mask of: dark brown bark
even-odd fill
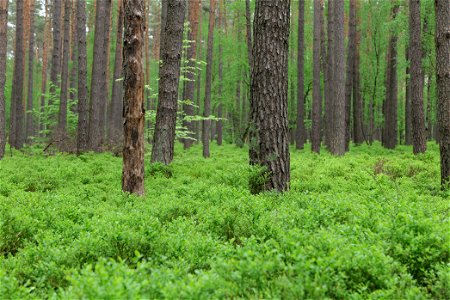
[[[410,69],[408,64],[406,68],[405,89],[406,89],[405,94],[405,144],[407,145],[411,145],[412,143],[412,110],[411,103],[410,82]],[[406,58],[407,61],[409,61],[409,46],[407,46],[405,50]]]
[[[345,134],[346,130],[345,121],[345,77],[340,74],[345,74],[344,43],[345,38],[344,33],[344,0],[334,0],[334,42],[333,52],[334,60],[333,69],[334,69],[332,78],[333,92],[329,95],[333,95],[331,104],[333,109],[332,114],[332,131],[330,142],[330,150],[333,155],[343,155],[345,152]]]
[[[6,65],[7,43],[7,31],[8,9],[8,0],[0,0],[0,40],[5,42],[0,43],[0,161],[3,157],[5,152],[6,138],[6,127],[5,104],[5,96],[4,89],[5,91],[6,73]]]
[[[252,139],[250,143],[250,163],[264,168],[263,175],[250,183],[252,193],[275,189],[279,191],[289,190],[290,170],[290,162],[288,132],[288,61],[290,18],[290,0],[275,0],[271,1],[257,0],[256,4],[254,24],[253,65],[251,80],[251,121]],[[261,177],[265,179],[261,183]]]
[[[223,63],[222,59],[223,53],[223,45],[222,36],[224,35],[223,30],[224,27],[223,22],[223,15],[224,5],[223,0],[218,0],[220,1],[219,8],[219,22],[218,26],[221,32],[219,43],[219,51],[218,55],[219,65],[219,78],[218,91],[219,103],[217,109],[217,114],[219,119],[216,124],[217,138],[217,144],[222,145],[223,134],[222,111],[222,104],[223,74]]]
[[[144,35],[144,8],[143,1],[139,0],[124,0],[124,9],[125,13],[124,22],[124,38],[123,51],[124,95],[123,106],[124,128],[123,169],[122,176],[122,190],[126,192],[134,193],[138,195],[144,195],[144,129],[145,115],[143,94],[144,84],[144,74],[142,58],[143,57]]]
[[[360,56],[359,52],[360,38],[360,34],[358,30],[359,21],[358,14],[358,0],[354,0],[355,2],[355,41],[355,48],[353,70],[353,128],[353,140],[356,145],[360,144],[364,141],[363,126],[363,105],[361,96],[360,83]]]
[[[314,26],[313,33],[314,37],[313,44],[313,92],[312,115],[311,142],[311,149],[313,152],[320,153],[320,146],[321,140],[320,136],[321,126],[321,122],[322,100],[320,88],[320,67],[321,45],[321,20],[320,16],[322,12],[321,7],[322,3],[319,1],[314,1]]]
[[[397,107],[398,103],[397,96],[397,36],[394,32],[390,34],[387,56],[386,83],[385,101],[383,105],[384,109],[384,123],[382,139],[382,144],[385,148],[392,149],[396,148],[398,131],[397,126]],[[399,9],[399,5],[394,5],[392,9],[392,20],[395,20]]]
[[[77,153],[79,154],[88,150],[88,112],[87,85],[87,61],[86,38],[86,19],[85,0],[77,0],[77,23],[78,55],[78,104],[77,108],[78,112],[77,137]]]
[[[116,39],[115,58],[114,71],[112,93],[111,107],[109,127],[109,131],[110,141],[115,144],[121,140],[122,130],[122,112],[123,102],[122,104],[123,96],[123,83],[120,79],[123,75],[122,69],[123,55],[123,35],[124,13],[123,4],[122,0],[118,0],[118,15],[117,30]]]
[[[18,0],[16,3],[16,27],[15,46],[14,57],[15,55],[11,98],[10,133],[10,146],[18,149],[22,148],[24,142],[23,125],[24,121],[23,116],[23,102],[22,102],[24,82],[24,70],[25,66],[24,55],[24,36],[23,32],[24,28],[24,0]]]
[[[28,64],[28,77],[27,100],[26,125],[26,140],[28,141],[30,137],[34,135],[33,112],[33,80],[34,76],[33,72],[34,68],[34,48],[35,43],[34,32],[34,20],[35,6],[33,0],[30,4],[30,16],[29,39]]]
[[[333,84],[334,76],[334,35],[334,1],[328,1],[328,8],[327,31],[327,51],[326,62],[327,60],[326,68],[325,93],[325,119],[324,126],[325,144],[329,151],[331,148],[332,125],[333,123],[333,111],[332,107],[334,95],[333,90],[334,88]]]
[[[208,29],[207,59],[206,62],[206,74],[204,106],[203,116],[208,118],[211,114],[211,89],[212,73],[213,51],[213,42],[215,22],[215,10],[216,0],[210,0],[209,24]],[[202,125],[202,133],[203,155],[204,158],[208,158],[210,155],[209,142],[210,136],[211,120],[203,120]]]
[[[299,0],[298,23],[298,46],[297,69],[298,76],[297,79],[297,107],[296,124],[295,139],[296,145],[296,149],[303,149],[306,139],[304,135],[306,133],[304,121],[304,46],[304,4],[305,6],[304,0]],[[315,51],[319,49],[318,57],[320,57],[320,44],[318,48],[314,48],[314,55],[316,55]],[[319,44],[320,42],[320,28],[319,30]],[[320,77],[320,65],[319,67],[319,79]]]
[[[448,189],[450,181],[450,59],[450,28],[449,24],[450,16],[450,0],[435,0],[436,22],[436,35],[435,39],[436,47],[436,68],[437,90],[438,114],[439,137],[440,147],[441,175],[441,185],[443,189]]]
[[[421,38],[421,28],[420,5],[419,0],[409,0],[409,7],[410,11],[409,15],[410,37],[409,39],[410,51],[411,92],[412,116],[413,146],[413,153],[416,154],[426,152],[426,137],[423,100],[423,73],[421,59],[422,59]]]
[[[156,122],[152,152],[151,163],[160,162],[167,165],[171,163],[173,159],[178,100],[178,92],[180,73],[180,66],[182,51],[183,34],[185,11],[185,0],[167,0],[167,18],[166,25],[164,29],[164,39],[161,40],[161,58],[162,62],[160,66],[159,73],[160,78],[158,92],[159,99],[157,109]]]
[[[52,19],[52,29],[53,39],[52,58],[50,74],[50,79],[51,85],[49,90],[51,96],[49,99],[48,103],[50,106],[53,102],[53,98],[59,97],[59,95],[56,95],[56,87],[60,87],[61,63],[61,56],[62,52],[61,45],[62,47],[61,32],[62,5],[63,1],[57,0],[52,2],[53,8],[51,19]],[[50,118],[55,118],[55,116],[51,115]]]
[[[72,8],[71,1],[65,0],[64,3],[64,30],[62,66],[61,83],[61,89],[59,110],[58,127],[58,134],[60,138],[66,135],[67,119],[67,102],[68,96],[69,74],[70,38],[70,24],[71,12]]]
[[[200,5],[201,4],[199,0],[194,0],[188,2],[189,19],[190,29],[188,36],[190,42],[187,51],[187,58],[188,62],[186,76],[188,81],[185,84],[185,99],[182,100],[188,100],[192,102],[192,104],[183,104],[183,110],[186,116],[194,116],[194,101],[195,83],[196,53],[198,34],[198,25]],[[190,139],[183,139],[184,149],[187,149],[191,147],[193,143],[194,133],[194,123],[189,121],[185,121],[184,125],[191,134],[189,134]]]

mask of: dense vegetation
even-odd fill
[[[291,152],[292,175],[290,191],[283,194],[273,193],[250,195],[248,184],[257,172],[247,166],[247,150],[228,145],[212,146],[211,159],[203,160],[199,145],[183,152],[177,145],[175,160],[171,166],[155,165],[146,168],[145,198],[122,193],[120,187],[121,159],[108,153],[96,154],[43,156],[40,149],[28,148],[24,154],[14,151],[12,157],[5,157],[0,166],[0,295],[2,299],[34,297],[109,299],[141,298],[204,299],[230,297],[257,298],[336,299],[448,299],[450,278],[449,193],[439,190],[438,146],[429,142],[427,153],[414,156],[408,146],[386,151],[377,143],[372,146],[355,147],[347,156],[336,158],[326,153],[316,155],[307,150]],[[146,160],[151,156],[147,149]]]

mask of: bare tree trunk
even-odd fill
[[[435,0],[436,22],[436,35],[435,39],[436,45],[436,71],[437,87],[438,109],[438,118],[440,149],[441,173],[441,185],[443,189],[448,189],[450,178],[450,59],[450,27],[448,22],[450,19],[450,0]]]
[[[3,157],[5,152],[6,138],[6,127],[5,104],[5,94],[4,94],[6,78],[6,65],[7,43],[7,31],[8,9],[8,0],[0,0],[0,40],[5,41],[0,44],[0,161]]]
[[[49,98],[48,105],[53,105],[53,98],[59,97],[56,94],[56,87],[60,86],[59,82],[61,73],[61,55],[62,51],[61,46],[62,46],[61,41],[61,23],[62,5],[63,1],[57,0],[53,2],[53,9],[51,18],[52,20],[53,45],[52,52],[52,59],[50,75],[50,80],[51,84],[50,89],[50,93],[51,97]],[[49,118],[53,119],[56,117],[50,114]]]
[[[123,48],[124,54],[124,62],[123,66],[124,80],[124,105],[123,109],[124,125],[123,171],[122,174],[122,190],[126,192],[134,193],[138,195],[144,195],[144,129],[145,115],[143,94],[144,82],[143,62],[142,61],[144,41],[144,8],[143,1],[139,0],[124,0],[125,21],[124,40]]]
[[[203,116],[208,118],[211,114],[211,88],[212,74],[213,52],[213,40],[215,21],[215,0],[210,0],[209,24],[208,37],[206,75],[205,92],[204,109]],[[202,125],[202,135],[203,153],[203,157],[206,158],[210,157],[209,140],[211,122],[210,120],[203,120]]]
[[[201,92],[201,69],[197,69],[196,93],[197,91],[196,97],[197,115],[200,115]],[[197,57],[198,57],[200,61],[202,58],[202,51],[203,47],[202,40],[203,36],[202,23],[203,20],[202,15],[203,15],[201,10],[200,8],[199,17],[199,24],[198,47],[197,51],[198,51]],[[197,141],[197,143],[200,139],[200,122],[195,122],[194,126],[195,128],[195,137]]]
[[[86,19],[85,0],[77,0],[77,28],[78,50],[78,113],[77,136],[77,153],[79,154],[88,150],[88,118],[87,82],[87,61],[86,38]]]
[[[34,135],[33,115],[32,110],[33,112],[33,82],[34,58],[34,46],[35,42],[34,35],[34,17],[35,9],[34,1],[30,1],[30,18],[29,37],[29,41],[28,64],[28,78],[27,101],[26,124],[26,141],[29,141],[30,137]]]
[[[60,104],[59,108],[58,129],[58,136],[63,138],[66,134],[67,120],[67,103],[68,95],[69,73],[70,39],[70,22],[72,5],[70,0],[65,0],[64,11],[64,28],[63,51],[62,70],[61,81],[61,85]]]
[[[427,125],[426,128],[427,140],[431,140],[432,138],[432,121],[431,112],[432,108],[431,93],[431,89],[432,77],[433,79],[432,73],[428,75],[426,87],[427,100],[426,117],[426,121]]]
[[[321,122],[322,100],[320,88],[320,72],[321,40],[321,20],[320,16],[322,12],[321,7],[322,3],[319,1],[314,1],[314,24],[313,57],[313,92],[312,115],[311,143],[311,149],[313,152],[320,153],[320,146],[321,140],[320,136],[321,126]]]
[[[110,140],[113,144],[117,144],[121,139],[122,113],[123,86],[123,82],[119,79],[123,76],[122,68],[123,56],[123,33],[124,13],[123,4],[122,0],[118,0],[118,13],[117,32],[115,54],[115,60],[114,71],[111,106],[110,122],[109,126],[110,132]]]
[[[325,80],[325,95],[326,93],[325,102],[325,144],[330,151],[331,149],[332,125],[333,123],[333,111],[332,106],[334,102],[334,88],[333,84],[334,80],[334,39],[335,34],[334,15],[334,5],[335,1],[331,0],[333,1],[328,1],[328,9],[327,32],[327,67],[326,72],[327,76],[327,80]]]
[[[159,96],[156,119],[156,123],[151,161],[152,163],[159,162],[169,165],[173,160],[175,136],[178,101],[178,92],[180,73],[180,64],[181,60],[185,10],[185,0],[167,0],[167,19],[164,31],[164,39],[162,39],[161,56],[162,61],[159,71],[160,77],[158,94]]]
[[[75,102],[76,99],[77,71],[77,22],[76,1],[72,1],[72,6],[71,29],[71,55],[70,59],[72,63],[70,75],[69,107],[72,112],[76,113],[77,110]]]
[[[264,174],[260,174],[264,180],[260,182],[259,178],[251,183],[251,193],[258,193],[265,190],[275,189],[279,191],[289,190],[290,170],[290,162],[288,132],[288,65],[290,9],[290,0],[275,0],[271,1],[257,0],[256,5],[254,25],[253,66],[251,80],[251,122],[252,136],[250,156],[250,163],[264,167]]]
[[[219,8],[219,29],[221,32],[219,43],[219,84],[218,89],[219,102],[217,110],[218,117],[219,119],[216,124],[217,138],[217,144],[222,145],[223,134],[222,113],[223,115],[222,108],[222,104],[223,98],[222,100],[223,78],[223,63],[222,59],[223,53],[223,48],[222,43],[223,45],[222,37],[224,34],[223,29],[224,31],[224,22],[223,18],[224,10],[224,5],[223,0],[218,0],[220,1]]]
[[[45,17],[44,34],[43,41],[42,64],[42,70],[41,93],[42,95],[40,99],[40,114],[41,118],[39,120],[39,130],[42,131],[45,129],[45,124],[42,118],[44,116],[45,108],[45,101],[46,97],[45,96],[47,88],[47,79],[48,57],[48,50],[50,46],[51,42],[51,30],[50,26],[49,7],[48,0],[45,0]]]
[[[23,105],[22,101],[24,81],[24,70],[25,66],[24,61],[24,38],[23,34],[24,26],[23,22],[24,22],[24,0],[18,0],[16,3],[16,29],[15,46],[14,57],[15,55],[12,87],[11,100],[11,113],[10,120],[11,124],[10,131],[10,146],[18,149],[22,148],[23,144]]]
[[[409,6],[410,12],[409,16],[410,36],[409,42],[410,46],[410,55],[411,63],[410,67],[411,75],[411,93],[412,115],[413,143],[413,153],[416,154],[426,152],[426,139],[423,100],[423,84],[422,65],[421,61],[422,57],[421,42],[421,28],[420,5],[419,0],[409,0]]]
[[[295,135],[296,149],[304,149],[304,144],[306,139],[304,135],[306,133],[304,121],[304,4],[305,6],[304,0],[299,0],[298,23],[298,46],[297,69],[298,74],[297,81],[297,105],[296,128]],[[319,56],[320,54],[320,47],[319,49]],[[318,49],[315,48],[314,51]],[[320,36],[319,41],[320,43]],[[320,74],[320,67],[319,72]],[[320,35],[320,29],[319,32]]]
[[[355,48],[353,70],[353,140],[356,145],[360,144],[364,141],[363,128],[363,107],[361,95],[360,84],[360,57],[359,52],[360,38],[360,34],[358,30],[359,22],[358,13],[358,9],[359,5],[358,0],[351,0],[355,2],[354,6],[355,14]]]
[[[410,69],[409,65],[407,65],[406,70],[406,76],[405,83],[406,87],[405,98],[405,144],[407,145],[411,145],[412,143],[412,110],[411,103],[410,82]],[[407,46],[405,51],[406,55],[406,60],[409,61],[409,46]]]

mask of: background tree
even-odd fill
[[[351,0],[351,4],[350,8],[354,10],[355,20],[353,24],[355,27],[355,45],[354,60],[352,68],[353,70],[353,130],[353,140],[356,145],[360,144],[364,141],[363,126],[364,126],[363,119],[363,105],[361,96],[360,81],[360,54],[359,50],[360,46],[360,40],[359,23],[358,10],[359,4],[358,0]]]
[[[296,145],[296,149],[303,149],[305,141],[306,140],[305,135],[306,131],[304,121],[304,46],[304,9],[305,1],[299,0],[298,21],[298,41],[297,74],[298,72],[297,83],[298,87],[297,92],[297,111],[295,139]],[[314,47],[314,55],[316,55],[316,49]],[[320,74],[320,68],[319,71]]]
[[[52,34],[53,38],[52,51],[52,55],[50,75],[50,82],[51,80],[50,91],[51,97],[49,98],[48,105],[50,105],[53,103],[53,99],[56,99],[56,88],[60,86],[59,81],[60,81],[61,69],[61,21],[62,7],[63,1],[53,1],[52,6],[53,7],[51,19],[52,19]],[[52,119],[56,116],[51,116]]]
[[[311,148],[313,152],[320,153],[320,147],[321,139],[320,134],[321,128],[320,123],[321,125],[322,100],[320,86],[320,67],[321,45],[321,20],[320,16],[322,12],[321,7],[322,3],[319,1],[314,1],[314,26],[313,57],[313,92],[312,115]]]
[[[34,72],[33,74],[34,66],[34,56],[35,40],[34,33],[35,23],[34,25],[35,5],[34,0],[31,0],[29,5],[30,13],[29,11],[30,19],[29,34],[28,65],[28,75],[27,98],[26,121],[26,140],[28,141],[30,137],[34,135],[33,112],[33,84]]]
[[[265,168],[263,176],[264,182],[256,182],[252,192],[275,189],[281,191],[289,190],[290,170],[290,157],[289,153],[287,107],[288,103],[288,59],[290,16],[290,0],[275,0],[271,1],[257,0],[256,4],[254,24],[253,64],[251,83],[251,119],[253,130],[251,145],[253,151],[250,152],[250,164],[259,165]]]
[[[87,87],[87,61],[86,38],[86,19],[85,0],[76,1],[77,7],[77,23],[78,53],[78,102],[77,109],[78,113],[77,136],[77,153],[79,154],[87,150],[88,150],[88,116],[89,110],[88,110]]]
[[[125,13],[124,22],[124,43],[123,47],[124,55],[124,67],[123,71],[124,77],[124,105],[123,109],[124,125],[123,171],[122,172],[122,190],[126,192],[134,193],[138,195],[144,195],[144,106],[144,101],[143,97],[144,81],[143,62],[142,62],[144,39],[144,6],[143,1],[137,0],[124,0],[124,9]]]
[[[6,122],[5,107],[6,105],[4,89],[5,89],[6,73],[6,58],[7,50],[7,31],[8,9],[8,0],[0,0],[0,40],[5,42],[0,43],[0,161],[3,157],[5,152],[6,138]]]

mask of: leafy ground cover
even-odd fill
[[[110,154],[99,154],[42,156],[41,150],[29,149],[27,155],[16,153],[0,162],[0,298],[48,298],[131,299],[148,298],[197,299],[225,298],[348,299],[450,299],[450,286],[449,194],[439,191],[439,159],[437,146],[431,143],[426,154],[413,156],[409,147],[400,146],[396,151],[383,150],[379,145],[354,147],[350,153],[338,159],[323,152],[319,157],[308,150],[291,153],[291,191],[284,194],[270,193],[250,195],[248,179],[255,180],[256,172],[247,166],[247,150],[228,145],[212,148],[212,157],[205,161],[201,156],[201,149],[197,146],[188,151],[177,148],[175,160],[171,167],[146,165],[146,197],[139,198],[121,193],[121,159]]]

